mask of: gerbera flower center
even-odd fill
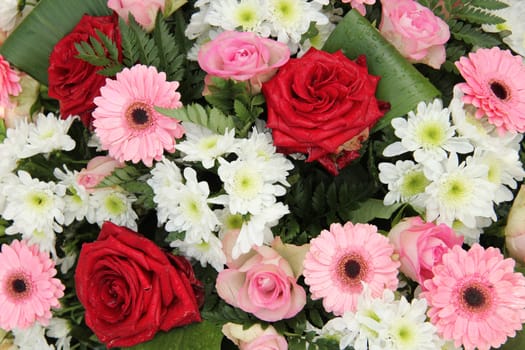
[[[148,128],[149,126],[153,124],[153,120],[152,116],[153,112],[150,105],[143,102],[133,102],[128,108],[125,114],[129,126],[135,129],[139,129],[140,130]]]
[[[31,294],[32,285],[28,277],[22,272],[17,272],[8,278],[7,287],[7,294],[14,299],[20,300],[25,298]]]
[[[489,85],[491,90],[495,96],[502,100],[507,100],[510,96],[509,91],[506,85],[500,82],[496,81],[492,81]]]
[[[466,285],[461,289],[460,294],[461,299],[460,301],[461,305],[466,311],[479,313],[485,311],[490,308],[491,304],[491,292],[488,286],[486,286],[483,284],[475,282],[476,283],[470,283]]]
[[[338,263],[338,272],[339,280],[343,282],[346,285],[352,286],[361,285],[361,281],[364,279],[367,274],[368,270],[368,266],[365,261],[361,255],[355,253],[351,253],[342,257]]]

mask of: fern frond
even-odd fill
[[[131,30],[134,34],[137,41],[135,47],[138,51],[139,61],[143,64],[157,67],[159,64],[159,56],[157,47],[154,41],[142,28],[135,20],[131,14],[129,20],[129,26]]]
[[[499,24],[505,22],[505,20],[498,16],[476,7],[464,6],[466,7],[459,7],[453,8],[451,13],[453,17],[460,19],[467,22],[478,24]]]
[[[171,32],[166,22],[162,19],[162,15],[160,12],[157,17],[153,37],[158,50],[159,60],[159,69],[165,72],[169,81],[177,81],[181,80],[184,74],[184,64],[186,61],[185,57],[178,45],[174,35]]]
[[[191,122],[205,127],[218,134],[223,134],[227,129],[231,130],[235,128],[234,120],[230,117],[224,114],[216,108],[205,108],[199,104],[191,104],[180,108],[174,109],[156,108],[157,111],[162,114],[176,119],[182,121]]]
[[[489,10],[496,10],[506,8],[509,6],[508,4],[499,0],[471,0],[470,5],[481,8]]]
[[[474,27],[470,24],[459,21],[452,20],[448,22],[451,34],[454,38],[458,40],[463,41],[468,44],[475,46],[484,47],[492,47],[500,45],[501,41],[495,36],[484,32],[478,28]]]

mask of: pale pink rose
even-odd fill
[[[399,259],[401,264],[400,271],[413,280],[421,284],[427,279],[432,278],[433,274],[432,269],[435,265],[441,262],[443,254],[449,251],[453,246],[463,244],[463,236],[457,236],[453,230],[448,226],[444,224],[437,225],[430,222],[425,222],[419,217],[410,217],[403,220],[393,227],[389,233],[389,239],[395,248],[395,252],[399,255]]]
[[[19,81],[21,88],[21,92],[16,96],[10,96],[10,106],[0,106],[0,118],[4,120],[6,127],[11,128],[15,127],[17,120],[29,120],[31,116],[31,108],[38,99],[40,84],[28,74],[16,71],[20,79]]]
[[[0,107],[11,107],[12,103],[10,100],[10,96],[17,96],[21,91],[21,87],[19,82],[20,78],[16,71],[12,68],[10,66],[9,62],[0,54]]]
[[[509,212],[505,229],[506,247],[510,256],[524,264],[525,262],[525,185],[522,185],[515,198]]]
[[[350,3],[351,7],[357,11],[362,15],[364,16],[366,14],[366,10],[365,5],[366,4],[370,5],[375,4],[376,0],[342,0],[343,3]]]
[[[295,266],[298,260],[296,256],[303,256],[308,248],[285,245],[278,239],[274,241],[275,248],[266,246],[254,247],[249,253],[242,255],[237,259],[228,264],[228,269],[219,272],[216,282],[216,288],[219,296],[230,304],[254,315],[264,321],[272,322],[293,317],[303,308],[306,302],[306,294],[303,288],[296,283],[301,270]],[[283,255],[289,257],[293,262],[286,260]],[[290,253],[295,248],[296,253]],[[282,256],[278,251],[283,251]]]
[[[85,188],[89,191],[93,191],[98,184],[107,176],[111,174],[115,168],[121,168],[125,165],[123,163],[119,162],[113,158],[108,156],[97,156],[90,160],[85,168],[80,171],[77,176],[77,183]]]
[[[269,326],[263,330],[260,324],[253,324],[250,328],[246,329],[240,324],[228,323],[223,325],[222,330],[223,334],[242,350],[288,350],[288,345],[285,338],[276,331],[274,327]]]
[[[382,0],[382,18],[379,28],[381,33],[388,41],[394,45],[403,56],[413,63],[424,63],[438,70],[446,58],[445,45],[450,36],[449,27],[443,20],[436,16],[431,10],[414,0]]]
[[[259,37],[255,33],[249,32],[226,31],[221,33],[213,40],[204,44],[200,49],[198,55],[198,61],[201,68],[208,73],[209,77],[206,80],[209,85],[212,76],[239,81],[249,81],[254,93],[259,92],[263,83],[269,80],[276,73],[277,69],[283,65],[289,60],[290,54],[289,48],[284,44],[271,39]]]
[[[154,28],[156,16],[158,12],[163,10],[165,5],[165,0],[108,0],[107,5],[110,9],[114,10],[118,15],[126,21],[128,21],[129,15],[131,13],[135,19],[145,30],[150,31]]]

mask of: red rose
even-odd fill
[[[50,64],[48,69],[49,83],[49,96],[59,100],[61,117],[65,119],[72,115],[79,115],[86,126],[90,126],[91,114],[95,107],[93,100],[99,95],[99,90],[105,83],[106,77],[96,73],[103,67],[96,67],[76,57],[78,52],[74,44],[89,40],[90,35],[98,38],[97,29],[109,37],[121,51],[121,38],[118,26],[118,16],[95,16],[84,15],[80,21],[69,34],[62,38],[55,46],[50,56]]]
[[[275,77],[263,85],[262,90],[267,102],[268,110],[268,127],[272,129],[274,143],[282,153],[307,153],[309,162],[318,160],[328,171],[335,175],[352,160],[358,157],[362,141],[368,139],[368,131],[389,108],[387,103],[379,102],[375,97],[376,86],[380,78],[368,74],[365,56],[360,56],[355,62],[347,58],[341,51],[329,53],[312,48],[301,58],[291,59],[280,69]]]
[[[190,264],[185,258],[172,255],[163,251],[151,241],[131,230],[106,222],[103,226],[97,241],[83,244],[75,274],[75,280],[77,296],[85,309],[85,322],[107,347],[128,347],[152,339],[158,330],[166,331],[174,327],[181,326],[201,320],[198,308],[203,299],[202,285],[195,277]]]

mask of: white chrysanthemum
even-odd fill
[[[8,32],[14,29],[19,14],[18,7],[18,0],[2,0],[0,3],[0,30]]]
[[[225,30],[237,30],[253,32],[263,37],[269,37],[271,30],[268,20],[270,14],[268,10],[267,0],[224,0],[210,2],[210,7],[206,15],[206,22],[214,26],[219,27]]]
[[[200,242],[193,243],[189,243],[185,241],[177,240],[171,242],[169,246],[178,248],[184,256],[198,260],[203,267],[206,267],[208,263],[216,270],[220,272],[223,270],[226,263],[226,257],[222,249],[222,242],[214,235],[210,235],[208,241],[201,240]]]
[[[388,328],[388,319],[393,312],[394,295],[391,290],[385,289],[381,298],[372,298],[370,289],[365,283],[363,290],[358,299],[358,303],[356,312],[347,312],[341,317],[336,317],[326,323],[321,332],[321,335],[334,334],[340,337],[339,341],[340,349],[344,349],[351,346],[356,350],[376,350],[383,349],[386,344],[384,337],[386,336]]]
[[[132,207],[133,202],[137,199],[132,195],[128,194],[117,187],[113,187],[109,188],[103,188],[95,190],[89,197],[89,209],[85,219],[90,223],[96,223],[101,227],[106,220],[120,226],[124,226],[133,230],[137,230],[137,221],[138,217]]]
[[[14,234],[21,233],[24,239],[29,239],[34,235],[44,234],[46,237],[53,236],[52,232],[62,232],[61,226],[64,222],[63,208],[65,204],[63,198],[65,191],[65,187],[53,182],[45,182],[31,178],[30,174],[24,171],[18,171],[18,181],[12,181],[6,184],[3,190],[6,196],[4,210],[2,214],[3,218],[7,220],[13,220],[13,224],[5,230],[7,234]]]
[[[241,160],[236,160],[232,162],[227,162],[219,159],[220,165],[218,169],[219,178],[224,182],[224,188],[227,194],[216,198],[215,203],[228,205],[233,213],[245,214],[249,213],[257,215],[261,213],[265,208],[270,206],[276,202],[276,196],[281,196],[286,193],[285,188],[281,185],[273,183],[274,175],[272,175],[273,169],[264,162],[254,159],[245,161]]]
[[[392,313],[385,322],[388,324],[386,338],[384,349],[399,350],[433,350],[438,349],[443,345],[443,341],[438,337],[436,327],[426,320],[427,303],[425,299],[419,299],[415,298],[409,303],[403,296],[397,301],[391,305],[395,306],[387,310]]]
[[[485,217],[496,220],[496,215],[493,208],[494,192],[495,188],[494,184],[488,181],[488,167],[481,164],[474,164],[468,161],[458,164],[458,159],[456,154],[452,153],[448,159],[442,162],[442,168],[440,172],[427,173],[426,176],[433,182],[425,188],[429,198],[426,202],[426,220],[430,222],[435,220],[439,223],[444,223],[450,226],[457,220],[461,221],[465,226],[472,228],[476,227],[476,217]]]
[[[184,154],[183,160],[186,161],[197,162],[201,162],[204,168],[209,169],[215,165],[215,160],[221,157],[236,150],[235,130],[226,131],[223,136],[214,133],[208,129],[193,123],[183,123],[185,131],[186,140],[178,143],[176,148]]]
[[[203,34],[210,31],[211,27],[207,20],[207,15],[210,9],[210,4],[209,6],[208,1],[205,5],[204,3],[198,6],[198,1],[194,6],[195,8],[199,8],[199,10],[193,13],[187,26],[185,30],[185,36],[191,40],[193,40],[209,36]]]
[[[57,339],[55,343],[56,350],[70,350],[70,343],[72,338],[70,334],[71,329],[71,325],[70,321],[62,318],[54,317],[50,321],[49,326],[48,324],[46,334],[49,337]]]
[[[58,150],[71,151],[75,146],[75,142],[67,133],[71,125],[75,118],[70,118],[63,120],[56,117],[51,112],[47,116],[41,113],[37,117],[34,122],[29,125],[29,131],[26,143],[20,154],[20,158],[26,158],[38,154],[47,154],[53,151]]]
[[[159,225],[164,224],[167,220],[173,206],[173,203],[176,199],[172,196],[183,186],[182,175],[178,166],[173,162],[164,157],[160,162],[155,163],[154,167],[150,172],[152,176],[151,178],[147,180],[147,184],[153,189],[154,195],[153,201],[157,204],[157,214]]]
[[[20,329],[16,328],[12,330],[14,337],[14,343],[18,348],[18,350],[54,350],[54,347],[48,344],[45,335],[45,331],[44,327],[37,322],[30,327],[26,329]]]
[[[64,225],[68,225],[75,221],[82,221],[86,216],[89,209],[89,194],[83,186],[79,185],[76,179],[79,171],[70,171],[64,164],[64,171],[55,167],[54,175],[59,181],[58,183],[66,187],[66,193],[64,197],[65,204],[63,212],[64,216]]]
[[[501,148],[496,152],[492,152],[480,150],[476,150],[470,161],[474,163],[487,165],[488,169],[488,180],[495,185],[494,202],[498,204],[505,201],[510,201],[515,197],[509,187],[513,189],[517,187],[517,180],[521,181],[525,175],[525,171],[519,158],[519,154],[515,150],[507,148]]]
[[[29,134],[29,123],[24,119],[20,119],[15,122],[15,128],[8,128],[6,132],[6,137],[0,145],[0,159],[3,159],[0,163],[0,178],[15,170],[22,150],[25,146],[27,138]]]
[[[492,13],[504,19],[506,22],[494,25],[483,24],[482,29],[488,32],[494,32],[509,31],[511,35],[504,36],[502,40],[513,50],[520,55],[525,56],[525,23],[523,20],[523,15],[525,12],[525,2],[522,0],[502,0],[503,2],[508,4],[509,6],[503,9],[495,10]]]
[[[261,246],[266,243],[270,243],[273,239],[273,235],[271,228],[277,224],[279,219],[290,212],[287,206],[279,202],[278,202],[264,208],[265,209],[258,214],[246,216],[248,217],[243,217],[243,222],[237,239],[232,250],[232,257],[235,259],[241,255],[248,252],[254,246]]]
[[[293,169],[293,163],[282,154],[276,152],[276,147],[274,146],[271,134],[263,132],[259,132],[254,128],[250,136],[246,139],[242,139],[238,140],[238,145],[236,153],[239,159],[249,161],[264,162],[266,168],[272,170],[267,173],[266,181],[271,182],[278,182],[286,186],[290,186],[287,180],[289,170]]]
[[[208,241],[213,232],[219,224],[219,220],[209,206],[209,187],[206,181],[198,182],[195,169],[185,167],[184,172],[185,184],[173,194],[174,201],[165,226],[167,231],[182,232],[186,232],[185,243],[199,243],[201,240]]]
[[[431,103],[427,104],[421,101],[417,107],[417,113],[410,111],[407,119],[403,118],[394,118],[391,123],[395,130],[395,135],[399,137],[401,141],[395,142],[384,149],[383,154],[388,157],[396,156],[408,152],[413,152],[414,160],[420,163],[438,162],[448,157],[446,152],[465,153],[471,152],[473,149],[472,145],[466,139],[455,136],[455,129],[450,123],[450,114],[447,108],[442,108],[442,100],[436,99]]]
[[[465,226],[462,222],[456,220],[453,224],[452,228],[456,234],[464,237],[464,242],[470,246],[471,246],[475,243],[479,243],[480,236],[483,232],[485,228],[491,225],[493,221],[489,218],[483,217],[476,217],[476,223],[475,227],[469,227]]]
[[[314,36],[305,40],[304,42],[299,45],[300,49],[298,53],[297,52],[297,57],[301,57],[303,55],[312,47],[317,48],[315,49],[321,50],[328,38],[335,28],[336,26],[333,22],[328,22],[327,24],[321,25],[316,25],[316,30],[317,28],[318,33]]]
[[[409,160],[398,160],[395,164],[383,162],[378,164],[379,174],[379,179],[382,183],[387,185],[389,191],[384,198],[384,205],[390,205],[396,203],[409,203],[417,207],[423,207],[427,197],[425,189],[430,182],[424,174],[423,165],[415,163]]]
[[[302,0],[268,0],[268,4],[270,15],[270,19],[272,31],[271,35],[281,42],[286,43],[289,47],[292,53],[297,51],[302,35],[308,31],[311,22],[313,22],[319,25],[324,25],[328,23],[328,17],[322,11],[322,5],[316,2],[309,2]]]

